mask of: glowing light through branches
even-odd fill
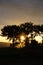
[[[21,36],[18,38],[20,38],[20,42],[24,42],[26,39],[26,34],[23,33],[19,35]]]
[[[37,43],[42,43],[42,37],[38,35],[39,36],[35,36],[35,40],[39,42]]]
[[[14,47],[18,48],[22,48],[25,47],[25,42],[22,42],[20,43]]]

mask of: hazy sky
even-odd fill
[[[43,0],[0,0],[0,30],[3,25],[14,24],[18,24],[23,23],[28,21],[29,23],[31,21],[36,24],[43,24]]]

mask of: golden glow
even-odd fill
[[[21,35],[23,36],[20,36],[20,39],[22,43],[25,39],[25,36]]]
[[[17,40],[15,41],[19,43],[20,42],[18,38]]]
[[[31,44],[31,42],[32,38],[29,38],[29,44]]]
[[[43,33],[41,34],[39,35],[43,37]]]
[[[20,38],[19,36],[20,42],[24,42],[26,39],[26,34],[25,35],[24,33],[20,34]]]
[[[25,47],[25,45],[26,35],[23,33],[22,32],[19,36],[19,38],[15,41],[20,43],[15,46],[17,48],[21,48]]]
[[[27,36],[28,38],[31,37],[31,34],[28,34]]]
[[[22,42],[14,47],[18,48],[22,48],[25,47],[25,42]]]
[[[35,40],[39,42],[37,43],[42,43],[42,37],[38,35],[39,36],[35,36]]]
[[[33,40],[34,39],[39,43],[38,44],[42,43],[40,44],[42,44],[43,37],[43,33],[40,32],[38,35],[36,32],[37,35],[37,37],[35,34],[35,37],[33,37],[33,39],[31,37],[31,33],[30,33],[27,35],[24,33],[19,34],[17,40],[15,37],[15,43],[18,42],[18,44],[14,47],[18,48],[22,48],[25,47],[25,42],[27,37],[28,37],[28,41],[31,45],[31,40]],[[0,36],[0,42],[7,42],[8,44],[12,43],[12,39],[10,42],[9,39],[7,41],[7,37],[4,37]],[[34,36],[35,33],[34,31],[33,34]]]
[[[7,40],[7,37],[4,37],[0,36],[0,42],[6,42],[11,43],[11,41]]]
[[[33,33],[34,34],[35,34],[34,30]]]

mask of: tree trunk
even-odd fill
[[[12,48],[14,48],[14,39],[13,37],[12,44]]]
[[[43,42],[43,36],[42,38],[42,44]]]

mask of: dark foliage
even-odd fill
[[[39,33],[39,31],[43,32],[43,25],[39,26],[41,25],[33,25],[33,23],[29,22],[31,23],[26,22],[28,23],[21,24],[20,26],[13,25],[9,25],[5,26],[1,29],[2,33],[1,32],[2,36],[7,36],[7,39],[11,40],[12,39],[13,46],[14,48],[14,43],[15,39],[13,38],[17,38],[18,35],[22,33],[22,32],[26,34],[26,35],[34,31],[38,33]],[[37,43],[36,45],[37,42],[35,40],[33,41],[32,42],[33,47],[35,45],[36,47]],[[28,41],[26,41],[27,46],[26,44],[27,47],[28,45]],[[32,36],[32,35],[31,34],[31,36]]]

